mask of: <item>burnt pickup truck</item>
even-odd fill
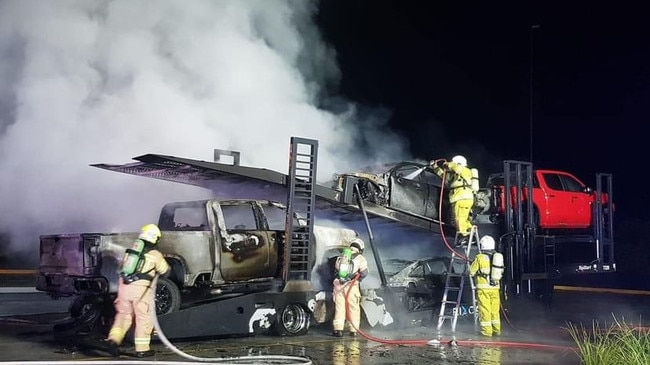
[[[282,260],[285,244],[286,206],[273,201],[236,199],[232,200],[210,200],[168,203],[162,208],[158,222],[163,235],[157,246],[163,254],[172,270],[168,278],[158,278],[156,293],[156,310],[158,315],[174,313],[187,304],[246,294],[282,291]],[[45,292],[53,298],[77,296],[70,309],[71,317],[82,316],[89,306],[104,306],[103,311],[109,311],[117,289],[118,267],[126,250],[138,236],[137,232],[127,233],[93,233],[42,235],[40,239],[40,262],[35,289]],[[331,278],[322,276],[329,257],[337,255],[358,234],[353,230],[315,225],[313,231],[313,246],[311,261],[313,290],[330,290]],[[301,324],[291,323],[282,324],[295,334],[305,333],[309,325],[308,320]],[[294,304],[291,318],[308,317],[310,308]]]

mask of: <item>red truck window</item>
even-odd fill
[[[562,175],[562,179],[565,185],[565,190],[573,192],[583,192],[584,190],[584,186],[578,181],[572,177],[567,175]]]
[[[564,190],[560,178],[557,174],[546,174],[546,173],[542,175],[546,184],[550,189],[558,191],[562,191]]]
[[[549,188],[553,190],[559,191],[576,192],[584,192],[584,185],[573,177],[569,175],[549,173],[544,173],[543,176],[544,180]]]

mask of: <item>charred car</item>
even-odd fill
[[[408,311],[429,310],[439,306],[443,296],[450,262],[450,258],[441,256],[415,260],[413,261],[393,259],[383,264],[388,268],[387,272],[388,280],[387,285],[399,292],[400,299]],[[461,273],[464,269],[464,265],[460,264],[456,264],[452,269],[454,273]]]
[[[443,222],[447,215],[448,206],[446,197],[442,197],[440,193],[447,194],[442,188],[442,181],[427,164],[407,161],[365,168],[363,172],[354,172],[338,174],[335,177],[335,189],[342,190],[345,185],[346,179],[352,178],[358,180],[359,193],[363,201],[411,214],[435,220],[440,219],[441,206]]]

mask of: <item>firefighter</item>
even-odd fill
[[[346,249],[342,255],[338,257],[335,264],[336,276],[334,280],[334,291],[333,295],[335,304],[335,312],[333,322],[333,336],[338,337],[342,337],[347,318],[350,325],[350,336],[357,337],[357,330],[360,325],[361,315],[360,300],[361,302],[360,281],[368,275],[368,265],[363,253],[365,246],[364,242],[359,238],[355,238],[350,242],[349,249]],[[349,312],[346,317],[346,299]]]
[[[480,239],[479,244],[481,252],[477,254],[471,264],[469,273],[475,280],[479,321],[480,329],[480,333],[485,336],[501,335],[500,308],[500,282],[504,272],[503,257],[501,253],[495,251],[495,240],[490,235],[485,235]]]
[[[170,267],[161,253],[155,247],[162,234],[157,225],[153,224],[147,224],[142,227],[138,239],[134,243],[133,248],[145,243],[140,261],[134,274],[130,275],[121,274],[119,279],[117,297],[114,303],[116,314],[113,325],[109,332],[107,342],[112,356],[119,356],[119,346],[130,328],[135,316],[135,330],[134,334],[135,354],[138,358],[153,356],[155,352],[150,349],[151,335],[154,327],[153,320],[155,313],[154,297],[156,288],[152,288],[152,281],[156,275],[167,276],[170,271]],[[128,260],[132,258],[129,254],[137,251],[128,249],[123,261],[122,266],[124,267]]]
[[[446,183],[449,187],[449,201],[452,206],[453,215],[457,232],[461,237],[457,244],[460,246],[467,244],[472,227],[472,223],[470,217],[470,213],[474,203],[474,192],[472,188],[472,169],[468,168],[466,158],[460,155],[452,157],[451,162],[444,162],[441,168],[437,162],[443,160],[434,160],[429,163],[436,174],[442,178],[446,171]]]

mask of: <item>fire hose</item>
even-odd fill
[[[549,350],[574,350],[574,348],[567,346],[562,346],[534,343],[499,341],[475,340],[438,339],[430,340],[425,339],[405,340],[390,340],[377,338],[362,331],[355,325],[350,320],[349,297],[352,286],[357,285],[358,277],[357,273],[347,285],[343,286],[340,290],[346,290],[344,297],[345,301],[346,320],[354,329],[359,334],[366,339],[372,341],[385,344],[396,345],[439,345],[443,343],[447,343],[457,346],[493,346],[498,347],[521,348]],[[440,193],[439,202],[439,224],[444,243],[448,250],[458,256],[465,261],[469,261],[469,258],[455,250],[450,245],[445,236],[442,221],[442,205],[444,190],[444,182],[446,178],[446,170],[441,177],[443,182]],[[506,321],[512,328],[514,328],[507,316],[507,315],[502,305],[501,310]],[[444,159],[434,161],[436,162],[444,161]]]
[[[345,297],[346,319],[350,325],[361,337],[374,342],[391,345],[410,345],[415,346],[448,344],[454,346],[488,346],[508,348],[518,348],[542,350],[565,351],[574,351],[575,348],[568,346],[563,346],[546,344],[522,342],[506,341],[470,340],[444,339],[435,339],[431,340],[425,339],[414,339],[410,340],[402,339],[383,339],[376,337],[364,332],[350,321],[349,297],[352,286],[357,285],[358,275],[355,275],[349,283],[340,289],[346,291],[344,297]]]
[[[226,358],[207,358],[194,356],[183,352],[171,343],[164,334],[160,326],[157,316],[153,315],[154,326],[161,341],[167,348],[176,354],[187,359],[197,362],[204,362],[218,364],[267,364],[271,363],[276,364],[303,364],[308,365],[313,364],[311,360],[305,357],[279,355],[245,356]],[[152,282],[152,287],[155,288],[156,286],[158,276],[156,276]]]
[[[276,364],[291,364],[310,365],[314,363],[309,359],[305,357],[278,355],[236,356],[225,358],[210,358],[193,356],[182,351],[170,342],[164,334],[161,328],[156,314],[154,309],[153,321],[155,329],[160,340],[167,348],[176,354],[191,361],[162,361],[158,360],[144,361],[135,361],[132,363],[143,364],[172,365],[179,365],[194,364],[198,362],[209,364],[230,365],[253,365]],[[64,365],[94,365],[103,364],[118,365],[125,364],[124,360],[116,360],[62,361],[16,361],[0,362],[3,365],[7,364],[20,365],[47,365],[51,364]],[[150,288],[156,288],[158,276],[157,274],[150,284]],[[155,308],[155,306],[150,307]]]

